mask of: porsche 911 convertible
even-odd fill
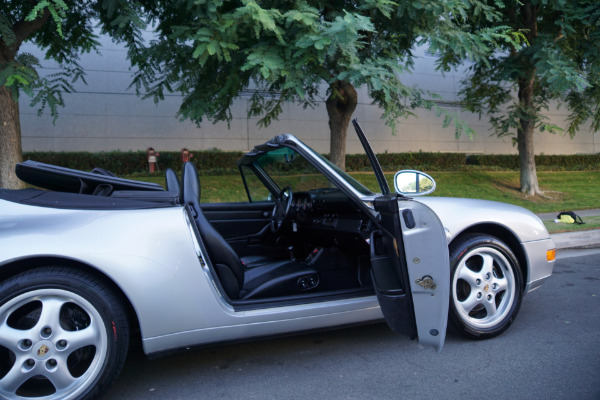
[[[237,161],[248,201],[231,203],[202,203],[201,183],[194,165],[186,162],[180,176],[168,169],[165,186],[119,178],[99,168],[89,173],[27,160],[16,166],[16,174],[31,187],[21,190],[0,190],[0,398],[87,399],[95,397],[116,379],[124,363],[130,342],[141,339],[144,352],[150,356],[194,346],[385,320],[392,330],[441,351],[448,325],[474,340],[491,338],[505,331],[517,316],[524,294],[540,286],[552,273],[555,255],[554,245],[542,222],[527,210],[503,203],[466,199],[419,197],[435,190],[435,180],[420,171],[400,171],[394,178],[396,193],[392,192],[360,126],[353,122],[373,168],[381,192],[374,193],[293,136],[286,133],[256,147]]]

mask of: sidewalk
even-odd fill
[[[600,247],[600,229],[596,229],[592,230],[587,230],[552,234],[551,237],[555,243],[557,249],[563,249],[585,247]],[[575,211],[575,213],[583,218],[591,216],[600,216],[600,209],[591,209],[587,210],[583,210]],[[550,220],[555,218],[558,213],[540,213],[542,214],[537,214],[540,219],[545,220]]]

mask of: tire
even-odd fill
[[[450,247],[451,282],[449,316],[450,324],[461,334],[472,339],[488,339],[497,336],[506,330],[513,322],[519,311],[523,295],[522,274],[518,261],[509,247],[500,240],[492,236],[483,234],[471,234],[460,239]]]
[[[114,293],[100,281],[76,269],[57,267],[45,267],[24,272],[0,283],[0,398],[13,399],[34,399],[55,400],[92,399],[115,381],[125,362],[129,341],[129,331],[126,313]]]

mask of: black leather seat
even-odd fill
[[[254,258],[250,257],[253,261],[249,267],[244,266],[243,262],[226,240],[218,233],[206,218],[199,204],[200,186],[197,171],[192,163],[188,162],[184,166],[182,174],[182,198],[184,203],[192,207],[195,214],[195,220],[212,264],[227,295],[232,299],[245,299],[292,295],[315,289],[318,285],[319,279],[317,271],[303,263],[287,260],[276,260],[261,256]]]
[[[249,256],[244,256],[240,258],[241,261],[243,265],[246,269],[252,269],[252,268],[266,264],[274,260],[270,257],[261,255],[251,255]]]
[[[175,171],[170,168],[168,168],[165,173],[166,190],[170,192],[175,192],[180,193],[181,191],[179,179],[176,174]]]

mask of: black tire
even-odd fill
[[[474,339],[488,339],[497,336],[506,330],[512,323],[518,314],[523,296],[522,271],[514,254],[506,244],[497,238],[486,234],[469,234],[459,239],[450,246],[451,283],[450,297],[449,318],[451,325],[464,336]]]
[[[76,269],[59,267],[45,267],[24,272],[0,283],[0,398],[57,400],[92,399],[115,381],[125,362],[129,343],[129,330],[127,316],[117,296],[101,281]]]

